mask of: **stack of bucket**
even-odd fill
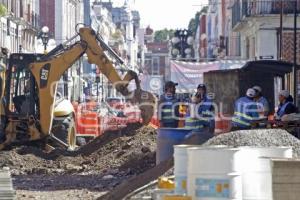
[[[216,146],[206,147],[183,145],[176,145],[174,151],[175,163],[174,167],[175,181],[175,194],[189,196],[194,200],[261,200],[272,200],[272,174],[270,157],[283,158],[292,158],[293,154],[291,147],[281,147],[259,148],[252,147],[230,148],[223,146]]]
[[[4,168],[0,170],[0,200],[11,200],[16,199],[16,194],[14,189],[13,188],[11,176],[10,172],[8,168]]]

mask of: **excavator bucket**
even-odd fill
[[[156,107],[157,99],[152,93],[139,89],[138,89],[133,92],[133,94],[132,99],[130,99],[132,103],[136,104],[138,105],[140,110],[141,110],[141,115],[143,122],[143,124],[149,124],[154,113],[154,111]]]

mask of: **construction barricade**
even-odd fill
[[[231,128],[231,116],[227,114],[219,113],[218,114],[215,118],[215,133],[216,135],[224,133],[230,132]]]
[[[98,114],[97,112],[92,112],[91,111],[87,112],[77,113],[77,135],[80,136],[97,137],[102,133],[99,119]]]

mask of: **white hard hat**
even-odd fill
[[[256,96],[256,93],[254,89],[253,88],[249,88],[246,93],[246,96],[252,98]]]
[[[283,90],[279,92],[279,95],[286,97],[286,98],[289,97],[290,94],[288,90]]]
[[[261,93],[262,92],[262,88],[259,86],[254,86],[253,89]]]

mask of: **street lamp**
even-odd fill
[[[191,31],[185,29],[175,30],[174,36],[171,40],[172,48],[171,53],[173,58],[178,59],[191,59],[192,57],[193,51],[192,47],[194,40]]]
[[[41,32],[40,37],[44,46],[44,50],[45,52],[47,51],[47,47],[49,40],[49,28],[47,26],[43,26]]]

